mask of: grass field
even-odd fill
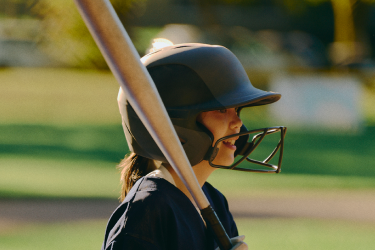
[[[375,225],[367,223],[361,224],[345,221],[310,220],[306,219],[236,219],[241,234],[247,235],[245,241],[249,245],[249,249],[308,250],[367,250],[372,249],[375,244]],[[33,250],[56,249],[54,250],[77,249],[84,250],[99,249],[102,243],[106,221],[104,220],[82,221],[65,223],[43,224],[34,224],[21,227],[14,226],[13,228],[5,233],[0,231],[0,249],[9,250]]]
[[[23,182],[17,180],[16,176],[22,176],[27,172],[30,182],[34,179],[43,187],[43,179],[46,185],[61,174],[53,174],[48,178],[30,178],[34,176],[48,176],[47,168],[51,171],[62,171],[72,175],[80,175],[85,171],[87,176],[95,173],[99,168],[104,173],[114,173],[116,164],[122,159],[128,150],[123,135],[121,125],[95,125],[86,126],[80,125],[65,127],[50,125],[0,125],[0,164],[2,165],[0,178],[6,179],[0,186],[11,181],[15,181],[19,184]],[[375,169],[372,165],[375,161],[375,133],[374,128],[370,127],[363,134],[347,136],[341,135],[307,134],[288,132],[286,140],[282,174],[275,176],[233,174],[239,180],[244,176],[254,176],[262,180],[267,179],[275,181],[297,174],[307,176],[311,181],[315,178],[341,178],[347,187],[352,187],[366,185],[371,185],[372,181],[366,181],[375,177]],[[310,181],[296,181],[292,181],[303,187],[309,186]],[[245,185],[240,181],[236,181],[230,186]],[[14,188],[14,192],[21,192],[20,187]],[[287,181],[278,186],[291,185]],[[322,181],[316,181],[319,185],[325,187]],[[327,183],[336,183],[333,181],[327,179]],[[4,187],[0,193],[5,194]],[[361,177],[361,181],[354,181]],[[271,144],[267,152],[270,152]],[[77,170],[76,174],[71,170]],[[52,183],[59,183],[57,180]]]
[[[113,77],[105,72],[87,72],[75,70],[45,69],[5,69],[0,71],[0,198],[104,197],[117,198],[119,190],[119,176],[115,166],[128,150],[121,128],[116,99],[118,87]],[[277,196],[295,194],[302,195],[306,192],[353,191],[375,192],[375,126],[369,124],[361,133],[348,135],[341,133],[332,134],[295,131],[289,130],[286,139],[282,173],[277,175],[247,174],[241,172],[218,170],[208,180],[229,197]],[[371,249],[375,244],[375,224],[350,221],[264,218],[252,219],[238,218],[237,222],[241,233],[246,235],[250,249],[341,249]],[[99,249],[103,238],[106,221],[101,220],[58,223],[21,223],[0,225],[0,249],[12,250],[29,249]],[[366,102],[367,113],[374,121],[372,105],[374,98],[368,98]],[[252,119],[264,119],[263,112],[254,110]],[[251,127],[256,127],[261,123],[245,116]],[[265,119],[262,124],[274,125]],[[265,144],[267,151],[272,146]]]
[[[72,160],[24,157],[3,156],[0,159],[0,197],[40,197],[44,198],[53,197],[86,197],[109,198],[116,198],[119,193],[119,175],[114,163],[102,161],[76,160]],[[289,194],[293,192],[311,191],[324,192],[324,190],[375,190],[375,184],[374,177],[352,176],[346,176],[295,174],[282,174],[276,175],[254,174],[244,174],[240,172],[225,170],[218,170],[210,177],[209,181],[216,187],[230,197],[241,196],[265,195],[272,194],[276,195]]]
[[[64,223],[42,224],[33,224],[13,226],[11,229],[5,232],[0,231],[0,249],[5,250],[34,250],[53,249],[57,250],[76,249],[86,250],[93,249],[100,249],[104,236],[104,232],[106,224],[105,220],[97,220],[92,221],[83,221]]]
[[[375,224],[363,223],[362,224],[345,221],[315,220],[302,219],[246,219],[236,221],[241,231],[240,234],[246,235],[246,241],[249,245],[249,249],[261,249],[298,250],[302,249],[307,250],[346,250],[357,249],[366,250],[373,249],[375,243],[375,239],[373,236],[375,232]]]
[[[118,162],[128,150],[121,128],[116,99],[118,86],[112,75],[107,72],[100,72],[57,69],[11,69],[0,70],[0,154],[5,155],[72,159],[82,159]],[[375,169],[371,163],[375,162],[375,126],[370,125],[357,134],[333,133],[316,133],[305,131],[289,129],[286,137],[283,173],[352,176],[363,176],[368,177],[375,176]],[[242,117],[249,129],[275,125],[264,116],[266,110],[261,107],[252,109],[249,115]],[[364,101],[367,108],[375,101],[370,95]],[[372,115],[371,111],[366,111],[367,120],[371,120]]]
[[[1,157],[0,162],[1,166],[0,171],[0,197],[25,197],[23,198],[38,197],[44,198],[53,197],[110,197],[115,198],[119,193],[119,179],[117,171],[114,164],[106,162],[81,160],[41,159],[22,157],[15,158],[13,157]]]
[[[53,124],[58,126],[95,123],[93,124],[118,124],[120,117],[118,113],[117,102],[118,85],[113,75],[108,72],[88,71],[63,69],[19,68],[6,68],[0,70],[0,124],[28,123],[37,124]]]

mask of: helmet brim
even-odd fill
[[[243,107],[260,106],[270,104],[276,102],[281,98],[281,94],[273,92],[269,92],[254,88],[250,91],[239,93],[229,93],[219,97],[218,100],[223,106],[225,108]],[[214,110],[221,107],[211,107],[210,110]]]

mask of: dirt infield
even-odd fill
[[[338,193],[333,192],[316,195],[312,194],[295,195],[291,196],[257,197],[253,197],[245,199],[237,198],[229,198],[230,210],[235,218],[307,218],[336,219],[375,222],[375,194],[372,192],[358,192]],[[111,199],[0,199],[0,224],[22,223],[33,222],[54,222],[91,219],[108,219],[113,211],[119,204],[117,200]]]
[[[250,200],[233,199],[229,199],[230,209],[235,217],[271,217],[302,218],[335,219],[372,222],[375,223],[375,194],[368,194],[360,196],[354,196],[350,195],[334,197],[330,196],[318,197],[304,197],[296,198],[292,197],[274,198],[254,198]]]

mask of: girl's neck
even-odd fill
[[[203,161],[192,167],[194,172],[200,186],[202,187],[207,180],[208,178],[215,169],[209,165],[207,161]],[[172,166],[166,164],[164,165],[169,172],[172,176],[175,182],[177,188],[181,191],[190,199],[193,204],[195,204],[195,203],[190,193],[182,181],[172,167]]]

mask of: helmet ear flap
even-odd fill
[[[120,112],[122,117],[123,129],[127,140],[128,146],[131,151],[147,158],[158,160],[158,161],[167,162],[167,160],[145,127],[132,107],[127,101],[121,90],[119,97],[119,104]],[[172,118],[172,122],[187,156],[192,166],[196,165],[203,160],[206,153],[212,145],[213,141],[213,134],[204,126],[198,122],[194,122],[190,126],[186,126],[188,120],[182,120]],[[184,125],[179,125],[181,123]]]
[[[212,144],[214,141],[214,137],[211,131],[207,128],[201,123],[198,121],[196,121],[197,126],[199,129],[207,134],[211,140]],[[212,146],[211,144],[210,146]]]
[[[214,140],[213,135],[205,126],[198,122],[194,124],[195,128],[191,128],[189,129],[175,125],[174,126],[178,135],[182,137],[187,139],[183,145],[186,155],[187,155],[191,165],[193,166],[197,164],[203,160],[206,154],[212,146]]]

